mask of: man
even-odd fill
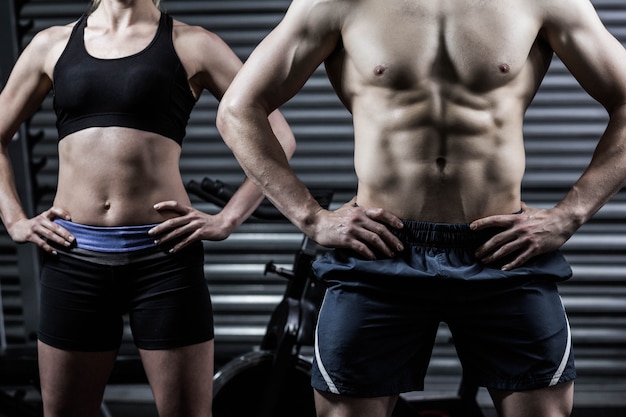
[[[404,0],[294,0],[282,21],[253,52],[220,104],[218,127],[247,173],[283,213],[309,237],[336,250],[314,267],[329,289],[320,313],[313,378],[318,416],[390,416],[399,392],[421,389],[437,325],[441,320],[449,324],[467,380],[487,387],[500,416],[567,416],[572,412],[574,372],[569,326],[555,283],[572,275],[558,249],[620,189],[626,179],[626,53],[620,43],[608,33],[588,0],[458,0],[436,1]],[[547,71],[553,52],[563,61],[582,86],[609,111],[610,120],[586,171],[554,208],[542,210],[526,206],[521,200],[520,187],[524,171],[523,116]],[[291,98],[320,64],[325,63],[330,82],[353,116],[358,193],[353,201],[334,211],[323,210],[294,175],[267,121],[267,115]]]

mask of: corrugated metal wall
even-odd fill
[[[572,266],[576,277],[560,286],[570,316],[583,394],[591,401],[602,388],[604,401],[626,402],[617,392],[626,390],[626,194],[622,191],[565,245],[564,251]],[[206,243],[206,270],[215,308],[218,362],[258,343],[270,311],[279,299],[284,284],[280,278],[262,276],[264,265],[269,259],[288,267],[301,238],[293,226],[250,221],[225,242]],[[544,206],[554,205],[583,170],[607,121],[606,113],[581,90],[559,60],[555,59],[542,87],[528,113],[525,127],[528,163],[524,186],[524,198],[530,204]],[[283,111],[297,137],[299,146],[291,164],[309,186],[337,189],[336,205],[347,200],[355,189],[355,177],[352,168],[352,129],[350,117],[336,98],[322,70],[318,70],[300,93],[284,106]],[[289,1],[189,0],[165,0],[163,8],[180,20],[205,27],[219,34],[243,59],[280,19],[288,6]],[[205,94],[194,111],[183,150],[181,168],[185,180],[200,179],[207,175],[234,184],[240,183],[243,174],[214,129],[216,100]],[[5,232],[0,237],[0,273],[9,343],[19,343],[23,338],[20,321],[20,297],[14,247]],[[24,40],[24,45],[36,31],[54,24],[65,24],[77,18],[86,8],[86,0],[30,0],[21,11],[21,19],[32,20],[33,26]],[[35,158],[46,157],[48,161],[38,176],[40,185],[53,189],[56,181],[56,136],[51,101],[47,100],[32,121],[32,131],[43,131],[44,139],[34,148]],[[615,36],[626,43],[626,3],[622,0],[594,0],[601,18]],[[443,328],[433,360],[433,373],[444,375],[459,372],[454,352],[447,342],[447,331]],[[198,208],[210,211],[216,208],[195,199]],[[42,209],[50,203],[51,193],[39,203]],[[608,399],[606,392],[615,394]]]

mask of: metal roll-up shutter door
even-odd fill
[[[626,194],[622,191],[566,244],[563,251],[572,264],[575,278],[559,285],[570,316],[580,378],[577,400],[626,402],[620,395],[626,387]],[[206,242],[206,270],[215,308],[217,362],[258,344],[270,311],[279,299],[284,284],[281,279],[262,275],[264,265],[269,259],[288,267],[302,237],[292,225],[249,221],[225,242]],[[607,121],[606,112],[582,90],[556,57],[527,115],[525,126],[527,166],[522,195],[529,204],[544,207],[552,206],[560,199],[586,166]],[[351,117],[338,100],[320,67],[298,95],[282,108],[298,139],[298,150],[292,161],[293,168],[309,186],[337,189],[335,204],[347,201],[355,190]],[[181,21],[202,26],[220,35],[244,61],[254,46],[279,22],[290,1],[203,0],[163,2],[163,8]],[[194,111],[183,148],[181,167],[184,179],[218,178],[238,185],[244,176],[215,129],[215,100],[205,93]],[[54,24],[65,24],[77,18],[86,9],[85,0],[46,1],[32,0],[22,8],[21,17],[34,23],[25,40],[25,44],[36,31]],[[46,157],[47,163],[38,176],[40,185],[53,188],[56,181],[56,132],[49,98],[32,120],[32,130],[42,130],[45,138],[34,148],[35,158]],[[15,334],[19,334],[19,308],[19,291],[15,290],[16,272],[11,259],[11,244],[5,236],[0,245],[8,247],[0,259],[6,319]],[[447,342],[447,330],[442,327],[430,373],[434,381],[446,381],[447,376],[458,375],[459,366],[453,348]],[[594,4],[609,30],[624,43],[626,39],[626,4],[621,0],[594,0]],[[198,208],[214,212],[215,207],[194,199]],[[51,197],[50,193],[41,202],[42,209],[49,205]],[[596,396],[600,386],[605,394]]]

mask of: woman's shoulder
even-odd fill
[[[73,29],[78,21],[74,21],[65,25],[56,25],[43,29],[35,34],[32,39],[22,53],[23,58],[29,57],[36,62],[40,62],[46,72],[51,74],[52,69],[58,58],[62,53],[65,48],[70,37]]]
[[[189,42],[190,43],[201,41],[208,42],[212,42],[220,39],[218,35],[201,26],[195,25],[191,25],[177,19],[173,19],[173,28],[175,39],[185,43]]]
[[[78,21],[74,21],[65,25],[58,25],[49,27],[38,32],[32,39],[26,49],[32,53],[40,55],[40,57],[49,56],[59,56],[67,44],[73,29]]]
[[[78,22],[77,20],[70,23],[63,25],[59,25],[51,26],[40,31],[32,38],[31,44],[41,44],[51,46],[57,43],[66,43],[70,36],[75,26]]]
[[[187,58],[202,58],[216,54],[223,55],[227,49],[230,54],[230,49],[220,36],[213,32],[201,26],[191,25],[175,19],[173,21],[173,40],[176,50]]]

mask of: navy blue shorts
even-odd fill
[[[317,390],[355,397],[373,397],[394,395],[404,392],[421,390],[440,322],[448,324],[467,382],[500,390],[517,391],[546,387],[574,379],[575,373],[569,324],[556,284],[571,277],[571,269],[559,251],[539,256],[518,269],[501,271],[498,265],[484,265],[474,257],[475,249],[493,235],[494,231],[472,232],[468,226],[410,222],[405,222],[405,228],[398,234],[406,249],[392,259],[364,260],[347,251],[336,249],[314,263],[314,271],[328,289],[320,311],[316,336],[312,385]]]
[[[114,253],[89,250],[80,247],[71,249],[57,248],[58,256],[46,254],[43,262],[41,280],[39,338],[42,342],[60,349],[80,351],[102,351],[117,350],[123,337],[124,323],[123,315],[128,314],[130,326],[135,344],[142,349],[168,349],[200,343],[213,339],[213,320],[210,296],[204,274],[204,252],[203,245],[199,242],[171,255],[167,249],[153,245],[149,248]]]

